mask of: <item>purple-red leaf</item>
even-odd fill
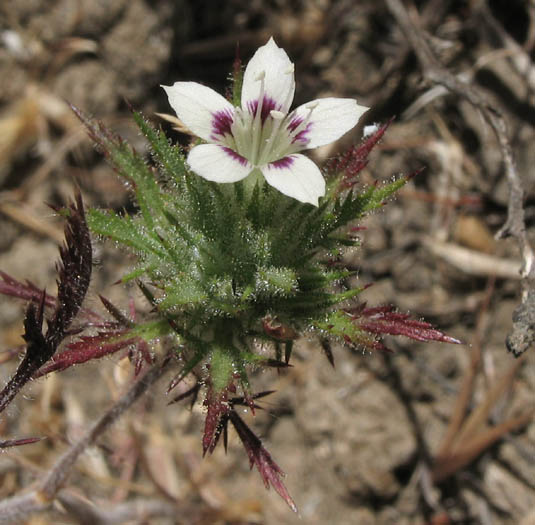
[[[65,231],[65,243],[60,249],[60,263],[57,267],[58,271],[58,293],[54,310],[45,335],[43,331],[43,321],[45,304],[50,303],[50,297],[43,291],[39,291],[31,282],[21,288],[20,283],[2,273],[4,291],[21,298],[25,294],[31,294],[30,303],[26,312],[24,338],[27,344],[25,355],[15,373],[0,394],[0,412],[6,407],[20,390],[32,377],[55,353],[59,345],[68,334],[69,326],[79,311],[89,285],[92,266],[92,250],[89,232],[86,221],[81,194],[77,193],[75,201],[67,207]]]
[[[393,116],[389,121],[363,140],[358,146],[353,146],[340,156],[330,161],[327,166],[327,170],[331,173],[336,174],[343,174],[341,185],[342,190],[352,187],[356,182],[358,174],[367,166],[369,154],[383,136],[393,119]]]
[[[45,439],[44,437],[31,437],[27,438],[22,438],[10,440],[6,440],[0,441],[0,449],[2,449],[16,446],[20,446],[35,443]]]
[[[207,407],[207,412],[205,420],[205,424],[202,441],[203,457],[208,451],[211,455],[217,444],[221,433],[226,427],[228,420],[228,415],[231,409],[228,401],[228,387],[221,392],[215,393],[212,388],[208,389],[207,395],[204,403]]]
[[[125,316],[116,306],[103,296],[99,295],[101,301],[106,309],[116,320],[120,324],[125,327],[129,327],[133,325],[132,321]]]
[[[154,357],[151,352],[148,343],[142,339],[138,339],[137,343],[132,347],[129,353],[130,361],[134,363],[134,374],[137,378],[141,370],[144,362],[150,365],[154,363]]]
[[[44,290],[41,295],[41,299],[38,305],[33,302],[28,305],[24,322],[25,330],[23,337],[27,343],[25,355],[18,367],[15,373],[11,378],[0,394],[0,413],[7,406],[22,388],[32,377],[39,367],[43,365],[54,353],[54,349],[49,346],[48,342],[42,332],[45,297]]]
[[[267,488],[272,486],[287,503],[293,511],[297,512],[296,506],[281,480],[284,473],[271,457],[258,438],[234,410],[234,405],[241,405],[253,408],[262,408],[253,402],[272,393],[274,391],[266,391],[255,394],[250,394],[245,396],[229,398],[229,393],[236,390],[232,383],[221,392],[216,393],[209,387],[204,403],[207,408],[207,412],[203,437],[203,456],[208,452],[213,452],[222,434],[226,451],[227,446],[228,422],[232,423],[248,455],[251,468],[255,464]],[[188,396],[193,389],[178,397]]]
[[[125,338],[121,339],[120,336],[125,332],[109,332],[99,334],[95,336],[83,336],[78,340],[67,345],[66,350],[53,357],[52,361],[38,371],[35,377],[41,377],[54,371],[60,371],[76,364],[84,363],[91,360],[100,358],[115,353],[120,350],[131,345],[138,344],[140,340],[136,337]]]
[[[286,502],[293,511],[297,513],[297,508],[281,479],[285,475],[281,468],[274,461],[269,453],[263,446],[261,441],[251,430],[233,409],[227,414],[229,418],[240,438],[249,458],[251,469],[255,464],[265,484],[266,488],[273,487],[276,491]]]
[[[398,335],[405,336],[418,341],[436,341],[457,344],[462,344],[459,340],[446,335],[442,332],[434,328],[431,324],[424,321],[410,319],[409,314],[405,314],[395,311],[394,306],[384,306],[368,308],[364,304],[359,307],[350,311],[350,313],[360,329],[369,333],[377,335]]]
[[[0,294],[9,296],[28,301],[40,302],[43,291],[29,281],[25,283],[18,281],[3,271],[0,271],[0,276],[2,279],[0,282]],[[45,306],[51,308],[56,305],[56,299],[53,295],[45,294]]]
[[[89,230],[85,218],[85,214],[81,195],[79,192],[76,196],[76,202],[71,204],[68,208],[68,215],[65,228],[65,243],[60,249],[60,263],[57,267],[59,276],[58,285],[57,305],[51,320],[48,324],[48,328],[46,336],[48,342],[55,349],[63,339],[66,331],[79,311],[88,289],[90,281],[92,268],[92,248]]]
[[[333,368],[335,367],[334,361],[334,357],[331,346],[329,341],[323,338],[320,342],[326,357]]]
[[[229,400],[229,404],[232,408],[235,406],[245,406],[257,408],[261,409],[263,408],[255,403],[254,404],[254,400],[260,399],[269,395],[275,392],[275,390],[267,390],[269,391],[264,391],[254,394],[250,394],[246,396],[238,397],[234,397]]]
[[[0,294],[27,301],[40,302],[43,291],[30,281],[23,283],[17,280],[5,272],[0,270]],[[85,319],[93,323],[102,323],[102,316],[95,312],[86,308],[82,308],[80,312]],[[53,295],[47,293],[45,296],[45,308],[54,308],[57,304],[57,298]]]
[[[242,405],[257,408],[262,408],[255,404],[254,400],[264,397],[272,393],[272,391],[266,391],[251,395],[229,398],[229,392],[234,392],[235,388],[232,383],[221,392],[215,393],[212,388],[208,389],[207,395],[204,403],[207,407],[207,412],[203,437],[203,455],[213,452],[222,434],[225,448],[227,448],[228,422],[232,422],[248,455],[251,468],[255,464],[267,488],[272,486],[287,503],[294,512],[298,512],[296,507],[281,479],[284,473],[271,457],[258,438],[234,410],[234,405]],[[188,395],[190,391],[183,395]]]
[[[181,401],[191,396],[190,408],[194,408],[193,407],[198,397],[199,392],[201,387],[200,383],[196,383],[186,391],[178,395],[171,400],[168,405],[176,403]]]

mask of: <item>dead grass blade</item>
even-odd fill
[[[434,483],[440,482],[461,469],[467,465],[483,452],[508,433],[522,427],[531,421],[535,414],[535,407],[518,416],[510,419],[489,429],[485,432],[480,433],[457,447],[457,451],[443,457],[437,456],[436,460],[432,473]]]
[[[524,361],[523,359],[517,359],[509,369],[488,392],[483,403],[477,406],[475,410],[468,416],[455,440],[453,451],[455,451],[462,447],[463,442],[469,440],[471,436],[476,434],[487,426],[486,422],[489,418],[492,409],[496,403],[512,386],[516,374],[520,367]]]
[[[464,417],[465,411],[472,394],[477,364],[473,358],[471,365],[466,374],[443,442],[436,455],[432,471],[432,478],[435,483],[442,481],[467,465],[506,434],[519,428],[530,422],[535,413],[535,408],[529,409],[520,415],[509,419],[492,427],[488,427],[487,422],[491,412],[496,403],[512,386],[517,372],[525,359],[517,359],[509,369],[488,392],[484,400],[468,417]]]
[[[33,210],[26,205],[20,202],[10,202],[6,201],[2,202],[0,200],[0,213],[2,213],[20,225],[35,233],[48,237],[60,245],[63,241],[63,234],[62,229],[45,222],[33,212]]]
[[[465,372],[463,379],[444,438],[434,458],[434,463],[431,474],[432,480],[436,483],[442,481],[462,469],[507,433],[516,430],[530,421],[535,411],[534,407],[518,416],[509,419],[492,427],[488,426],[487,422],[490,418],[492,410],[501,397],[512,387],[516,374],[522,365],[525,359],[516,359],[507,371],[492,386],[486,394],[484,401],[474,408],[471,414],[467,415],[467,410],[473,395],[475,383],[482,357],[481,339],[484,328],[486,315],[493,292],[495,279],[491,278],[488,283],[486,293],[480,311],[477,323],[476,333],[471,351],[470,362]]]

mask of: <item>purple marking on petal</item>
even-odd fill
[[[221,145],[221,149],[231,157],[235,160],[239,162],[242,166],[246,166],[248,163],[247,159],[246,159],[240,155],[230,148],[222,146]]]
[[[288,122],[287,129],[291,132],[293,132],[304,120],[304,119],[298,116],[294,115],[289,123]]]
[[[304,129],[299,132],[294,136],[292,140],[292,145],[296,142],[300,142],[306,145],[309,141],[310,140],[307,136],[310,131],[312,127],[312,123],[308,123]]]
[[[231,110],[225,109],[213,113],[212,118],[212,131],[211,138],[217,141],[220,137],[224,137],[227,133],[232,134],[231,130],[231,126],[233,122],[233,114]]]
[[[290,167],[294,162],[294,158],[291,156],[287,156],[280,159],[269,164],[270,167],[277,169],[284,169]]]
[[[264,95],[262,106],[261,114],[261,118],[262,124],[266,121],[267,117],[270,116],[270,111],[275,110],[280,111],[281,105],[276,103],[271,97]],[[257,112],[258,108],[259,102],[258,100],[252,100],[247,103],[247,108],[250,113],[255,116]]]

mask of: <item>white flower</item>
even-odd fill
[[[361,116],[368,108],[358,105],[354,99],[327,98],[319,99],[303,105],[288,113],[295,91],[294,66],[285,51],[271,38],[266,45],[259,48],[248,64],[244,73],[240,107],[235,107],[223,97],[208,87],[192,82],[177,82],[172,86],[161,86],[166,90],[170,103],[180,120],[194,133],[209,143],[196,146],[190,151],[187,161],[193,171],[208,180],[223,183],[235,182],[245,178],[254,170],[260,170],[268,183],[284,194],[303,202],[307,202],[317,206],[319,197],[325,195],[325,182],[319,169],[309,158],[297,152],[331,143],[355,126]]]

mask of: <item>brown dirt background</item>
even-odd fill
[[[366,219],[362,249],[347,254],[349,264],[359,269],[359,283],[376,283],[364,295],[369,304],[393,303],[467,343],[459,346],[388,339],[394,355],[369,355],[335,346],[336,369],[331,369],[316,341],[302,340],[297,347],[292,371],[280,375],[263,373],[256,378],[256,389],[277,389],[251,424],[287,475],[286,483],[301,512],[295,517],[274,491],[266,492],[256,471],[250,473],[246,456],[232,431],[228,456],[220,448],[211,458],[201,459],[202,407],[166,406],[164,381],[80,459],[67,487],[103,509],[147,498],[176,504],[176,517],[140,515],[128,523],[173,524],[421,524],[430,523],[535,524],[535,423],[508,434],[444,482],[433,485],[426,476],[430,458],[439,448],[475,344],[483,352],[471,408],[485,400],[487,393],[514,361],[504,344],[519,297],[519,254],[513,240],[495,241],[493,235],[505,221],[508,189],[493,132],[468,102],[446,93],[431,92],[395,21],[381,2],[340,0],[290,1],[6,0],[0,6],[0,269],[54,291],[54,266],[63,227],[44,203],[65,204],[79,185],[88,205],[128,206],[128,192],[93,149],[65,101],[99,118],[144,152],[144,144],[133,126],[125,99],[168,131],[173,140],[185,140],[154,114],[171,111],[159,86],[179,80],[196,80],[223,92],[238,40],[244,62],[272,34],[296,64],[296,104],[328,95],[352,97],[371,108],[359,126],[333,147],[313,153],[320,162],[361,138],[362,125],[397,117],[362,176],[362,185],[426,167],[383,211]],[[479,17],[475,2],[427,0],[415,4],[440,60],[455,74],[464,73],[506,117],[519,173],[527,193],[526,218],[529,229],[535,222],[535,79],[515,66],[514,55],[505,51],[503,40]],[[114,357],[30,384],[0,419],[0,430],[3,436],[46,435],[45,441],[0,454],[0,498],[7,497],[30,485],[120,392],[131,378],[127,362]],[[494,0],[487,3],[508,36],[525,49],[532,61],[535,55],[535,7],[527,2]],[[89,304],[98,309],[96,293],[102,293],[126,306],[127,291],[112,285],[130,261],[107,244],[95,243],[96,265]],[[492,425],[533,406],[535,385],[534,352],[530,351],[510,387],[491,412]],[[23,305],[3,297],[0,301],[1,381],[6,381],[18,362],[16,349],[21,343]],[[458,261],[454,247],[485,257],[500,257],[507,269],[499,276],[472,261]],[[59,505],[52,512],[31,518],[31,524],[85,523]]]

